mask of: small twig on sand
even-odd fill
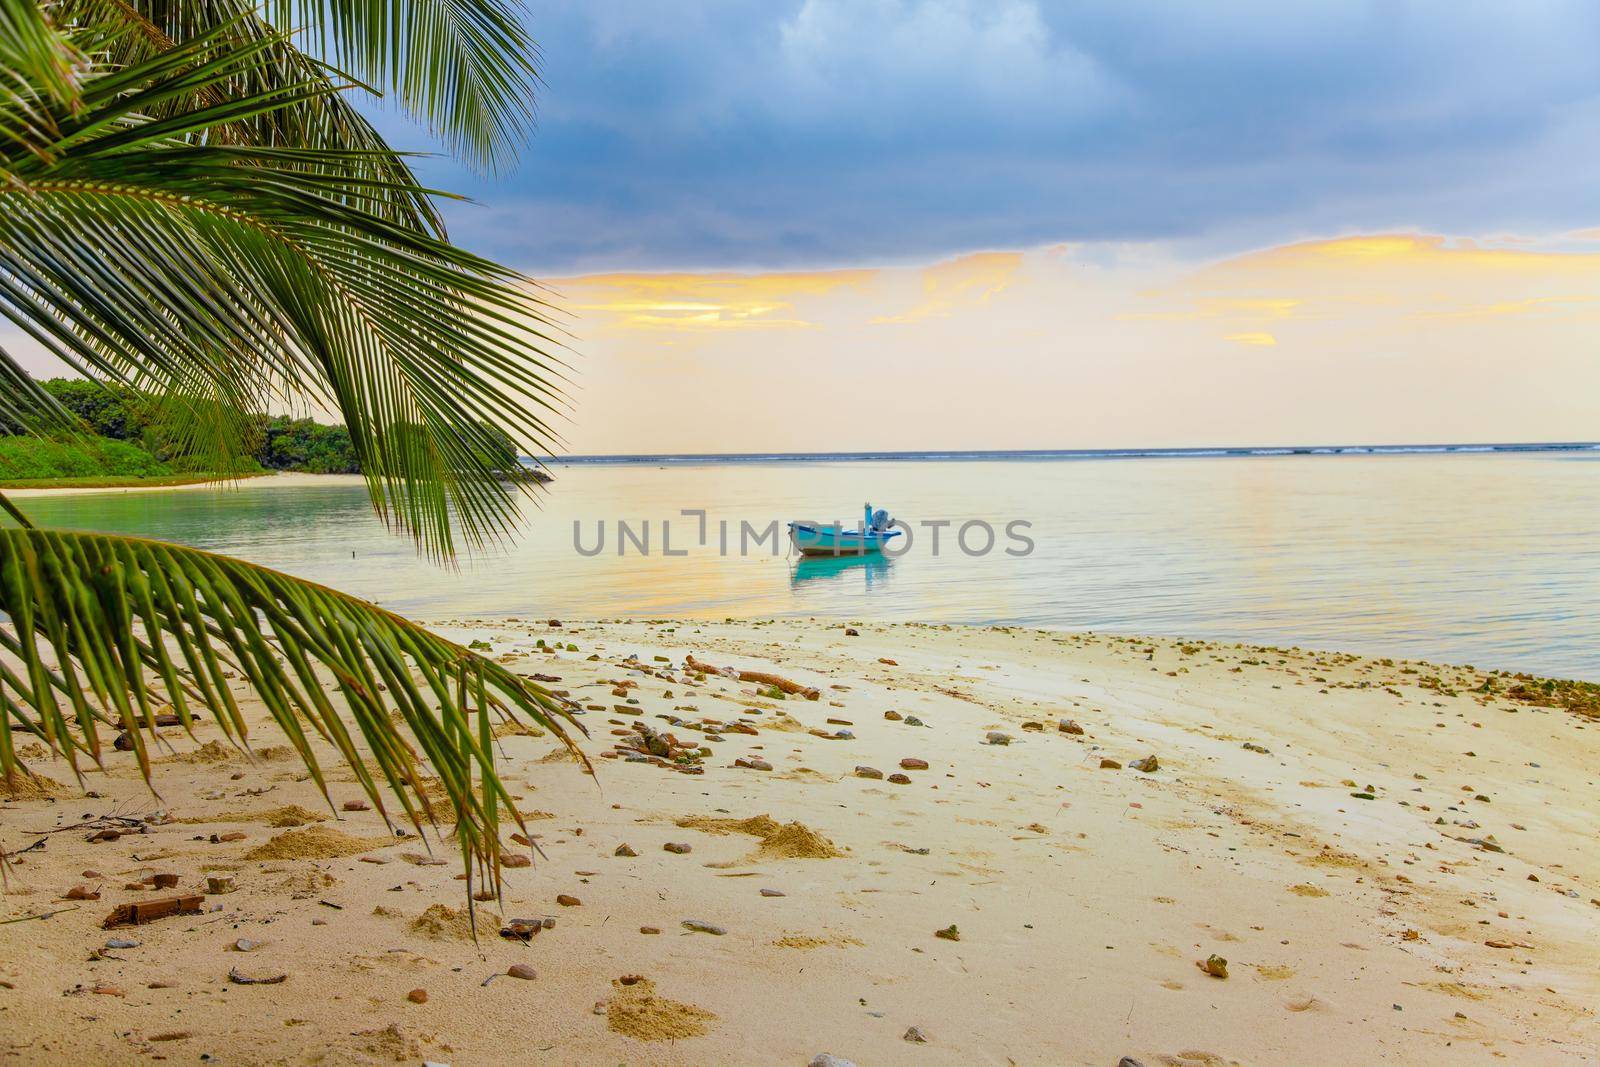
[[[78,906],[73,906],[31,915],[27,915],[5,920],[0,920],[0,926],[35,919],[47,919],[62,913],[78,910]]]

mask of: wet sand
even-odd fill
[[[459,858],[449,842],[391,839],[373,811],[332,811],[268,723],[257,727],[253,763],[201,730],[199,748],[175,729],[152,796],[123,752],[81,792],[0,802],[0,846],[13,853],[0,920],[73,909],[0,926],[0,1053],[18,1062],[419,1063],[804,1064],[823,1051],[859,1064],[1230,1064],[1594,1063],[1600,1036],[1600,851],[1591,846],[1600,814],[1600,722],[1483,691],[1482,671],[1255,647],[999,629],[806,622],[544,624],[451,619],[444,633],[486,640],[519,671],[544,674],[586,706],[595,781],[545,737],[506,731],[502,770],[547,858],[508,872],[505,900],[485,903],[473,943]],[[200,912],[107,931],[100,923],[117,904],[207,890],[207,875],[232,877],[237,891],[204,895]],[[713,753],[686,770],[612,747],[641,745],[635,721]],[[774,674],[818,690],[818,700],[683,667],[689,653],[700,663]],[[526,944],[498,938],[498,918],[554,919]],[[335,809],[361,794],[329,757]],[[157,872],[178,876],[174,890],[129,888]],[[116,840],[87,840],[108,825],[106,814],[129,818]],[[34,758],[38,772],[70,783],[64,764]],[[61,900],[75,885],[99,891],[99,900]],[[1212,955],[1226,960],[1226,979],[1201,970]],[[576,644],[577,651],[539,652],[537,640]]]

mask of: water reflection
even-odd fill
[[[831,557],[821,556],[798,556],[790,565],[790,584],[792,589],[798,589],[806,582],[842,582],[849,579],[867,591],[888,585],[891,561],[880,554]]]

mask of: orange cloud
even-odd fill
[[[571,310],[598,318],[603,326],[622,329],[703,331],[737,329],[807,328],[814,325],[801,315],[797,306],[808,298],[822,297],[845,287],[863,288],[877,273],[871,270],[837,270],[833,271],[756,274],[695,274],[687,273],[591,275],[551,282]]]
[[[1225,335],[1224,339],[1231,342],[1254,346],[1276,346],[1278,342],[1276,336],[1269,332],[1256,331],[1252,332],[1242,332]]]
[[[905,312],[876,316],[869,320],[873,324],[909,324],[932,318],[948,318],[957,308],[985,304],[1012,284],[1023,257],[1019,252],[987,252],[972,254],[930,266],[922,271],[923,300]]]

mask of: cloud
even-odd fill
[[[1228,334],[1224,336],[1224,340],[1240,344],[1255,346],[1275,346],[1279,343],[1273,333],[1261,331]]]
[[[910,324],[933,318],[947,318],[959,308],[985,304],[1012,284],[1022,262],[1022,254],[1015,252],[989,252],[972,254],[931,266],[921,271],[922,299],[906,311],[874,316],[869,321],[873,324]]]
[[[1590,54],[1600,31],[1600,7],[1584,0],[1535,0],[1516,4],[1447,0],[1395,4],[1070,0],[703,0],[663,11],[628,0],[540,0],[532,21],[546,64],[539,130],[516,173],[491,183],[436,161],[424,165],[429,183],[471,193],[491,208],[450,207],[453,231],[472,246],[538,273],[655,269],[787,269],[922,263],[975,249],[1154,241],[1202,257],[1335,231],[1553,234],[1596,225],[1591,176],[1600,164],[1600,70]],[[386,119],[402,145],[418,138]]]
[[[687,331],[808,328],[814,324],[801,317],[797,304],[845,288],[859,288],[871,282],[873,271],[842,270],[825,272],[759,274],[615,274],[582,276],[548,283],[563,297],[564,307],[601,329]]]

